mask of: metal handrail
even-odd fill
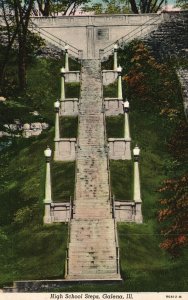
[[[69,271],[69,251],[70,235],[70,226],[71,222],[69,220],[68,225],[68,231],[67,242],[66,253],[65,268],[65,278],[68,275]],[[70,195],[70,219],[71,221],[72,205],[72,199]]]
[[[65,49],[63,48],[67,45],[69,46],[69,50],[73,56],[77,56],[77,58],[81,58],[82,54],[83,51],[68,43],[59,38],[45,30],[45,29],[40,27],[34,23],[35,22],[30,21],[30,29],[31,27],[33,31],[37,31],[40,35],[47,38],[52,42],[57,45],[63,50]]]
[[[155,16],[151,18],[138,27],[137,27],[124,36],[119,39],[115,42],[109,45],[102,49],[103,53],[102,52],[103,57],[106,53],[114,51],[113,50],[113,48],[115,43],[119,45],[121,45],[123,43],[128,41],[133,38],[136,34],[141,33],[142,33],[143,29],[148,27],[148,25],[153,25],[157,24],[157,25],[159,24],[155,22],[162,19],[160,15],[155,15]],[[151,24],[151,22],[153,19],[154,21]],[[151,31],[150,29],[149,31]]]
[[[77,177],[77,154],[79,141],[77,135],[77,146],[75,162],[75,180],[74,191],[74,195],[73,200],[71,196],[70,197],[70,221],[73,219],[74,211],[74,205],[76,198],[76,193]],[[70,223],[69,221],[68,228],[68,236],[67,240],[66,257],[66,263],[65,265],[66,275],[68,275],[69,269],[69,248],[70,238],[70,234],[71,222]],[[79,121],[78,119],[78,123],[79,125]],[[78,117],[79,119],[79,114]]]
[[[112,201],[113,210],[114,218],[114,225],[115,235],[116,249],[116,253],[117,269],[117,273],[121,272],[120,271],[120,267],[119,256],[120,258],[119,251],[119,244],[117,230],[117,226],[115,212],[115,197],[113,194]]]

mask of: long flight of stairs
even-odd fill
[[[73,219],[70,224],[70,240],[68,252],[68,267],[66,280],[121,280],[118,266],[119,264],[118,260],[115,222],[112,216],[110,196],[108,161],[105,144],[105,134],[103,108],[102,86],[101,73],[101,66],[99,60],[82,60],[81,83],[80,107],[79,122],[79,128],[77,162],[76,183],[76,188]]]

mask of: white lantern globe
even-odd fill
[[[52,151],[48,145],[47,147],[44,151],[44,154],[46,158],[50,158],[52,153]]]
[[[60,107],[60,101],[58,100],[54,102],[54,107],[55,109],[59,109]]]
[[[129,105],[130,107],[129,102],[127,99],[124,103],[124,108],[125,108],[129,109]]]
[[[122,72],[122,67],[120,66],[117,67],[117,72],[120,73]]]
[[[133,150],[133,154],[136,158],[137,157],[140,155],[140,148],[136,145],[134,149]]]

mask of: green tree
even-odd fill
[[[181,7],[183,9],[188,9],[188,1],[186,0],[177,0],[176,2],[176,6],[179,7]]]
[[[27,0],[23,1],[17,0],[2,0],[0,4],[0,8],[3,13],[3,19],[4,21],[1,27],[1,31],[4,35],[3,40],[3,48],[1,54],[2,56],[0,64],[1,70],[0,79],[0,83],[1,87],[3,86],[5,74],[6,67],[9,60],[11,56],[11,51],[13,47],[18,54],[17,63],[18,61],[18,72],[19,84],[20,90],[24,90],[26,86],[26,60],[28,52],[33,48],[35,43],[38,44],[39,40],[35,35],[30,32],[28,28],[31,15],[34,7],[35,1],[33,0]]]
[[[163,240],[160,245],[160,246],[169,252],[174,256],[178,256],[183,248],[188,245],[188,239],[187,235],[188,229],[187,215],[188,207],[188,174],[187,170],[188,154],[188,123],[184,120],[180,121],[174,133],[169,142],[169,149],[172,154],[174,158],[174,161],[171,168],[171,172],[173,176],[163,182],[163,184],[159,191],[163,197],[160,201],[160,208],[158,218],[161,225],[161,232],[163,236]]]
[[[94,12],[98,14],[101,13],[107,13],[111,14],[118,13],[132,13],[136,14],[143,13],[156,13],[162,6],[165,2],[165,0],[140,0],[142,1],[134,0],[104,0],[99,4],[95,4],[90,6],[86,6],[85,9],[87,11],[96,11]]]
[[[44,16],[51,16],[60,13],[63,15],[68,15],[72,14],[74,15],[77,9],[82,5],[84,5],[90,1],[88,0],[37,0],[36,2],[38,5],[40,13]]]
[[[30,17],[34,4],[34,0],[25,0],[23,5],[22,2],[18,0],[14,0],[13,3],[13,7],[15,14],[15,20],[16,26],[18,29],[18,46],[19,44],[18,51],[18,73],[20,89],[24,90],[26,86],[26,47],[28,39],[28,29]]]
[[[128,0],[127,1],[121,0],[103,0],[103,2],[102,3],[98,3],[93,5],[87,5],[84,7],[84,11],[95,11],[95,14],[99,14],[103,13],[108,14],[117,14],[122,13],[122,14],[126,13],[130,13],[129,4]]]

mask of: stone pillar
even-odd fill
[[[69,47],[67,44],[65,47],[65,71],[67,71],[68,73],[69,69],[69,56],[68,51]]]
[[[116,70],[117,70],[117,54],[118,46],[116,43],[114,46],[114,64],[113,69]]]
[[[127,101],[123,102],[124,116],[124,138],[126,139],[130,139],[130,134],[129,119],[129,102],[126,100]]]
[[[59,122],[59,114],[60,102],[58,100],[54,103],[55,113],[55,140],[59,140],[60,139],[60,135]]]
[[[134,160],[134,195],[134,199],[133,199],[135,203],[135,222],[137,223],[141,223],[143,222],[141,206],[142,204],[141,196],[140,185],[139,165],[139,160],[140,150],[137,145],[133,150]]]
[[[46,172],[45,189],[45,197],[44,202],[45,208],[45,212],[43,220],[45,224],[49,224],[52,223],[51,208],[52,199],[51,184],[51,176],[50,165],[51,153],[52,153],[51,149],[47,146],[47,148],[44,152],[44,153],[46,160]]]
[[[62,67],[61,70],[61,95],[60,99],[62,102],[65,98],[65,68]]]
[[[121,100],[123,99],[122,92],[122,68],[120,65],[117,69],[118,75],[118,99]]]

